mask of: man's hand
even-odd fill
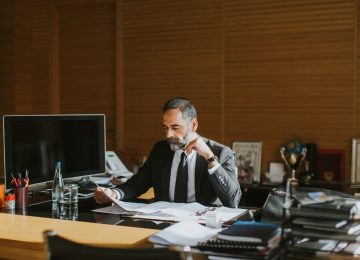
[[[199,155],[203,156],[206,160],[210,158],[215,155],[214,154],[208,146],[203,139],[203,138],[196,134],[196,137],[185,146],[184,150],[185,150],[187,154],[190,154],[192,150],[195,150]]]
[[[102,190],[98,187],[97,187],[94,194],[94,198],[96,202],[100,204],[109,203],[111,202],[111,199],[104,194],[104,192],[109,196],[112,198],[116,198],[116,193],[112,190],[108,188],[102,188]]]

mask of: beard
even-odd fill
[[[184,149],[187,144],[188,143],[190,134],[188,132],[182,139],[175,136],[168,138],[167,137],[167,141],[172,151],[173,150],[175,152],[179,150],[180,150]]]

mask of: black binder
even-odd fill
[[[255,242],[233,241],[226,240],[220,239],[216,239],[212,240],[209,240],[205,242],[202,242],[198,243],[197,247],[202,250],[224,251],[260,251],[265,249],[266,245],[262,243]]]
[[[280,246],[273,248],[267,247],[264,243],[258,242],[231,241],[219,239],[214,239],[204,242],[200,242],[194,250],[198,250],[203,254],[211,256],[242,258],[245,259],[272,259],[270,260],[279,259],[285,252],[284,247]]]

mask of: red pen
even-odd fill
[[[18,186],[18,185],[17,181],[13,180],[11,180],[12,185],[13,183],[14,188],[17,188]]]
[[[16,188],[18,184],[16,179],[13,175],[11,172],[11,175],[13,180],[12,181],[15,187]]]

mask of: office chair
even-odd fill
[[[111,260],[115,259],[126,260],[136,260],[140,259],[149,260],[181,260],[180,252],[171,251],[165,248],[157,249],[135,249],[113,248],[99,247],[82,244],[69,240],[58,235],[54,231],[46,230],[43,234],[45,245],[47,260],[60,260],[64,259],[69,260],[87,260],[98,259]]]

